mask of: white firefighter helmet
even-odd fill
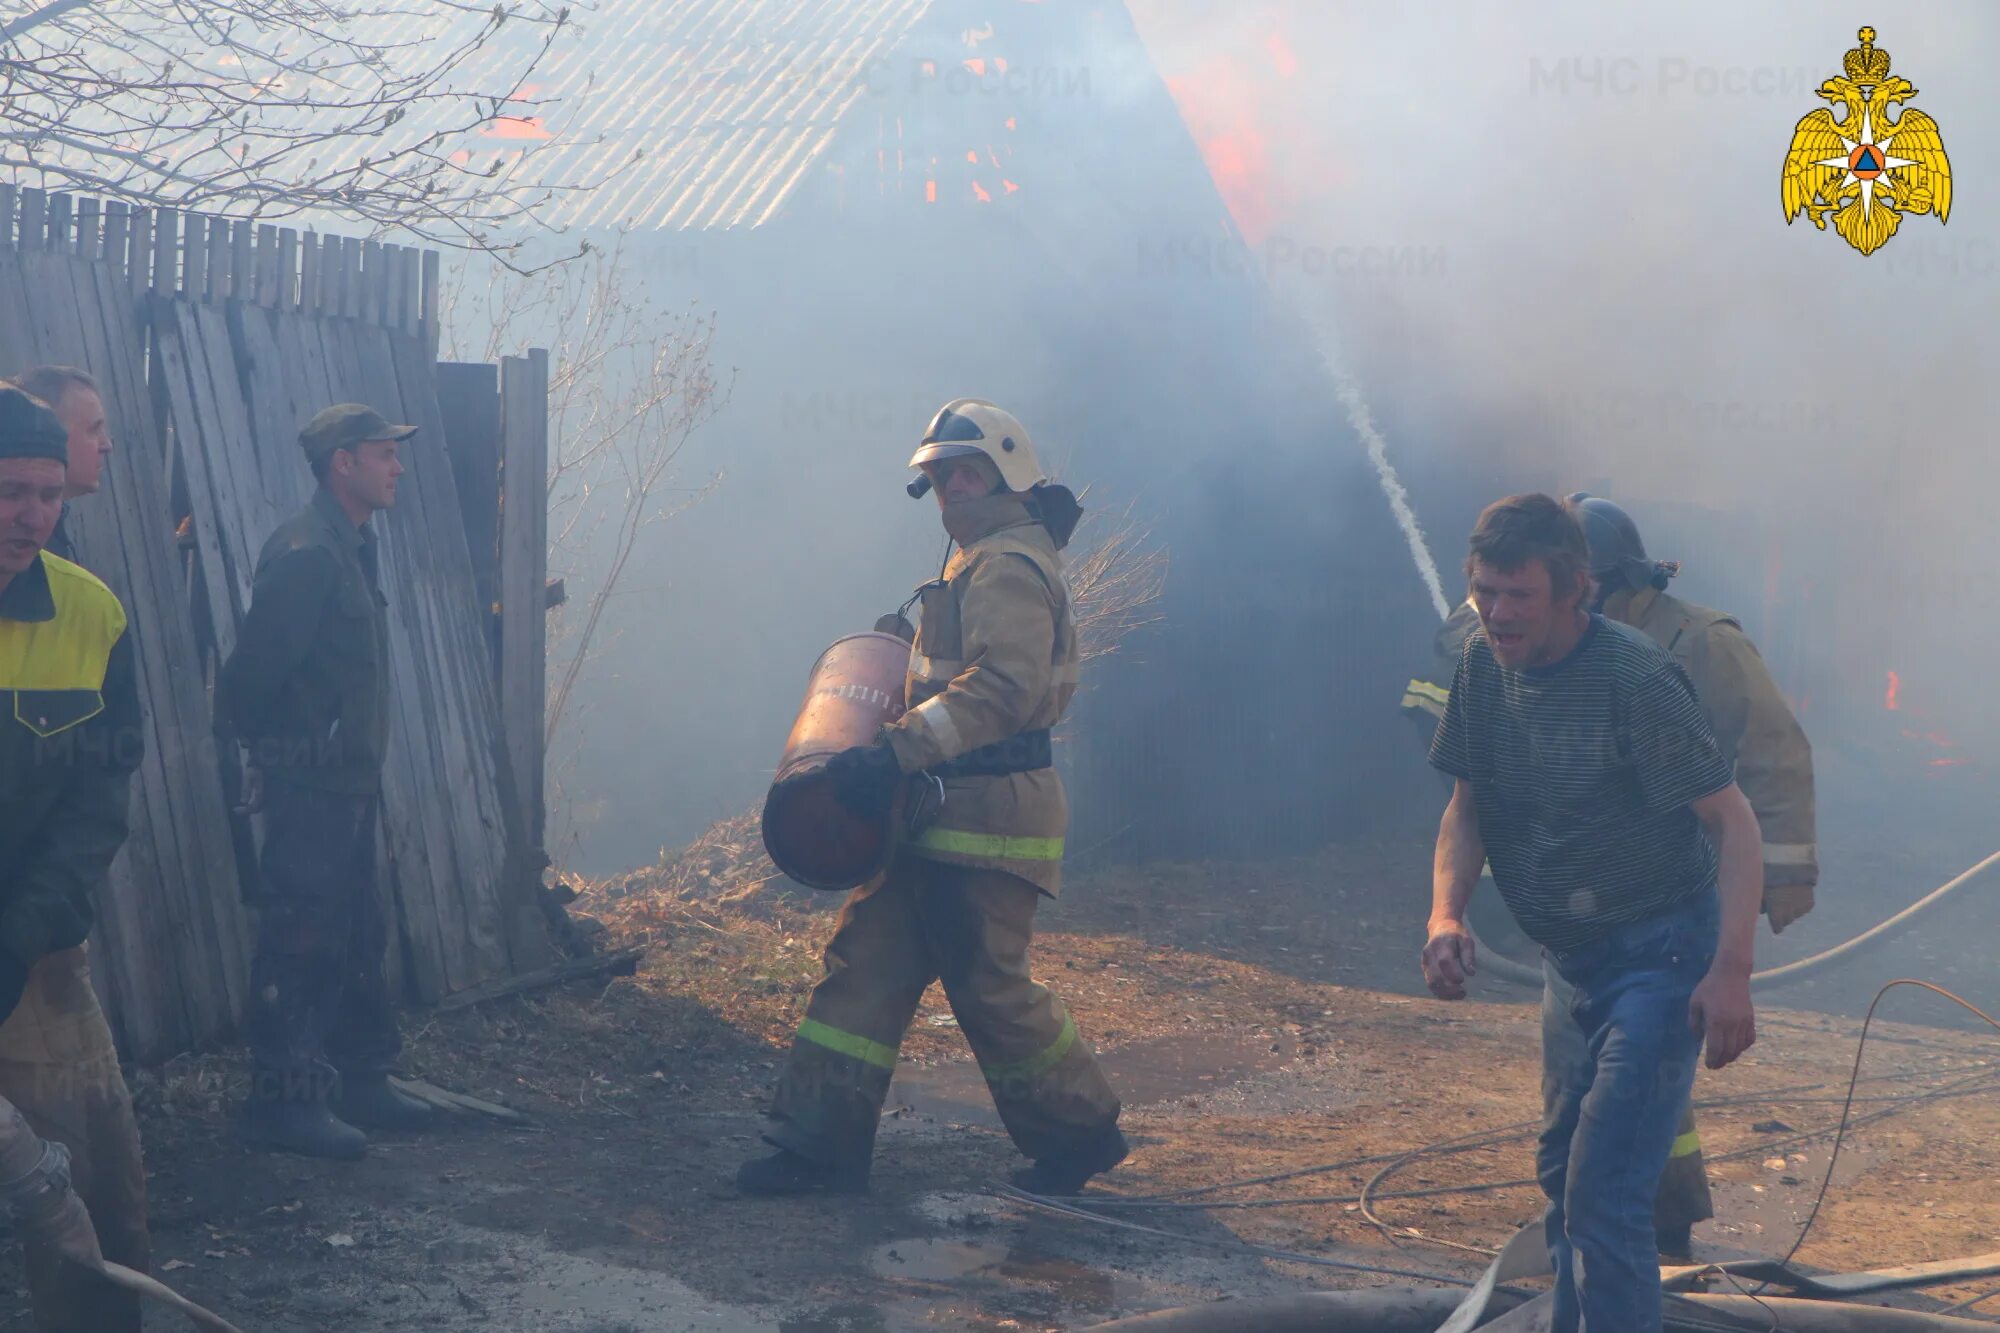
[[[1026,492],[1050,479],[1043,471],[1026,430],[1016,417],[984,399],[960,398],[945,405],[930,422],[919,448],[908,464],[913,468],[937,461],[983,453],[995,466],[1007,491]]]

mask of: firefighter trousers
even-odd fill
[[[104,1258],[144,1273],[149,1263],[145,1178],[138,1129],[109,1028],[91,985],[83,946],[45,956],[32,968],[21,1003],[0,1027],[0,1094],[18,1108],[37,1135],[69,1149],[73,1187],[90,1213]],[[40,1242],[27,1245],[26,1264],[35,1329],[48,1333],[137,1333],[141,1326],[139,1297],[69,1263]]]
[[[905,1030],[930,982],[938,979],[981,1068],[1004,1125],[1018,1149],[1033,1160],[1086,1152],[1115,1129],[1121,1105],[1062,1002],[1030,976],[1028,953],[1040,890],[1005,872],[932,861],[904,852],[881,879],[850,894],[824,956],[824,974],[812,996],[775,1094],[768,1140],[781,1147],[828,1164],[868,1160]]]

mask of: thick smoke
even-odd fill
[[[1634,6],[1474,3],[1445,6],[1137,0],[1133,10],[1163,72],[1182,81],[1212,134],[1210,157],[1259,163],[1262,177],[1242,190],[1263,225],[1246,257],[1323,331],[1330,353],[1361,385],[1449,580],[1479,505],[1510,490],[1584,488],[1626,503],[1656,556],[1686,563],[1675,591],[1740,615],[1799,707],[1817,752],[1830,882],[1848,895],[1917,887],[1863,880],[1842,852],[1859,844],[1923,846],[1939,870],[1989,850],[2000,724],[1985,678],[2000,642],[1990,558],[2000,385],[1989,327],[2000,292],[2000,219],[1992,205],[2000,110],[1986,91],[2000,11],[1938,2],[1862,12],[1827,4]],[[1865,258],[1806,220],[1781,221],[1780,164],[1794,128],[1864,22],[1940,127],[1956,177],[1950,222],[1911,216],[1882,251]]]

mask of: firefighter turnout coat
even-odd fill
[[[1079,655],[1074,621],[1058,546],[1019,493],[1003,493],[945,508],[946,529],[959,545],[940,578],[920,590],[922,615],[906,685],[907,713],[885,731],[900,766],[907,773],[926,771],[986,746],[999,748],[1024,733],[1047,730],[1059,721],[1077,689]],[[910,841],[909,851],[927,859],[1012,873],[1053,897],[1059,890],[1068,809],[1063,785],[1054,767],[997,776],[945,776],[943,807]]]
[[[1818,878],[1815,838],[1815,801],[1812,756],[1808,740],[1756,648],[1733,617],[1650,587],[1630,596],[1613,596],[1605,614],[1644,632],[1668,651],[1689,675],[1724,756],[1735,765],[1737,781],[1756,814],[1763,836],[1764,879],[1767,890],[1815,886]]]

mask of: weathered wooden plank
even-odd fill
[[[154,321],[158,334],[155,373],[164,390],[175,431],[176,451],[187,472],[198,576],[204,584],[211,617],[210,637],[220,661],[234,649],[237,628],[246,607],[255,553],[244,548],[246,522],[234,496],[255,486],[254,458],[246,460],[216,405],[203,346],[190,309],[168,297],[154,296]]]
[[[74,252],[82,259],[95,259],[101,256],[100,218],[104,203],[94,197],[84,197],[77,201],[74,237]]]
[[[211,217],[208,221],[208,287],[205,295],[206,299],[217,302],[224,300],[230,295],[233,278],[231,267],[233,257],[228,220],[220,217]]]
[[[245,299],[253,299],[259,304],[273,309],[277,304],[280,277],[279,228],[274,224],[263,224],[258,227],[255,254],[255,278],[254,295]]]
[[[257,225],[243,218],[231,221],[229,236],[230,253],[226,268],[226,282],[223,290],[217,291],[218,299],[229,298],[248,301],[257,299],[258,286],[254,265],[253,239]]]
[[[348,238],[341,248],[341,278],[339,315],[350,319],[358,317],[363,299],[362,243],[354,238]]]
[[[435,365],[436,387],[447,450],[460,503],[478,605],[489,619],[496,614],[499,601],[500,393],[498,367],[485,363],[440,362]],[[498,640],[493,634],[491,659],[498,670]]]
[[[180,215],[176,210],[159,209],[154,212],[153,229],[153,259],[151,277],[152,289],[170,296],[181,289]]]
[[[113,200],[106,203],[105,208],[102,255],[121,283],[125,278],[129,263],[130,206],[124,201]]]
[[[16,225],[18,210],[18,187],[12,183],[0,183],[0,248],[9,249],[16,248]]]
[[[138,208],[131,211],[126,264],[126,277],[131,291],[136,295],[146,293],[152,285],[154,215],[151,209]]]
[[[38,188],[26,187],[21,190],[18,217],[17,247],[23,251],[33,251],[43,249],[45,242],[46,210],[46,192]]]
[[[180,292],[192,301],[205,300],[209,288],[207,231],[210,220],[202,214],[189,213],[183,219],[184,236],[181,250],[182,258]]]
[[[532,849],[541,850],[543,829],[543,744],[546,709],[545,647],[546,639],[548,415],[548,359],[546,351],[533,348],[525,358],[509,357],[501,362],[502,441],[500,551],[501,653],[499,683],[502,727],[514,776],[522,829]]]
[[[382,243],[370,240],[363,242],[361,249],[361,280],[359,301],[354,312],[358,318],[370,323],[380,323],[387,295],[387,264]]]
[[[437,251],[427,250],[423,253],[420,295],[420,325],[423,339],[428,356],[435,362],[440,344],[441,314],[440,306],[441,288],[441,257]]]
[[[299,234],[292,228],[282,228],[279,237],[276,293],[273,308],[285,311],[295,310],[298,305],[298,272]]]
[[[300,281],[297,308],[309,315],[319,309],[322,278],[323,249],[320,236],[308,230],[300,236]]]
[[[57,254],[73,253],[72,221],[73,197],[65,193],[53,193],[48,200],[48,228],[45,248]]]

